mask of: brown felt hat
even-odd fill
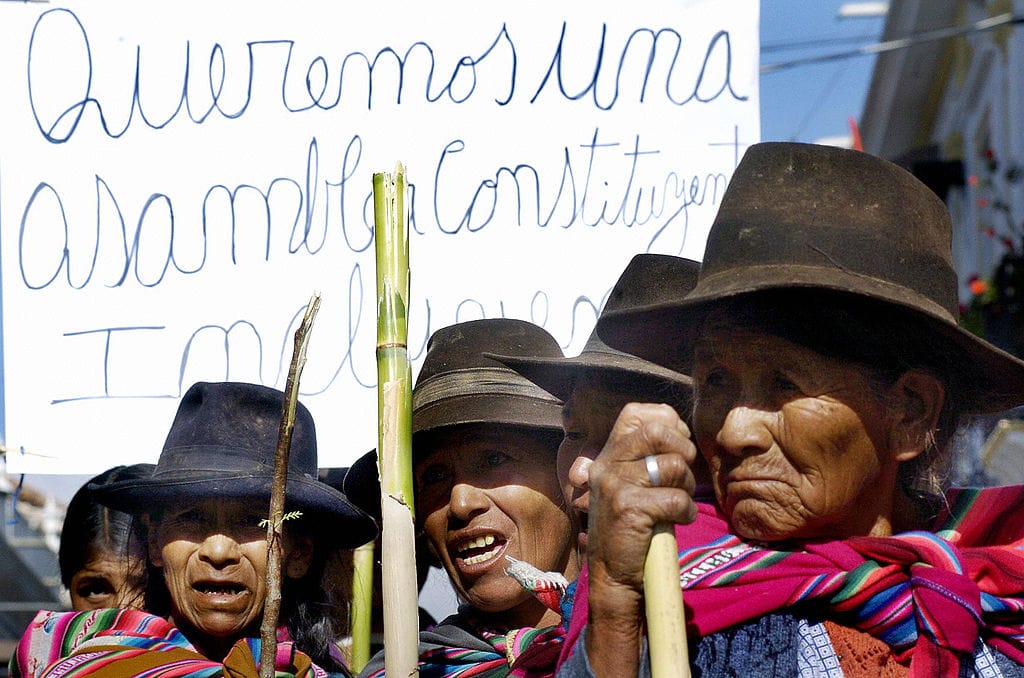
[[[463,322],[437,330],[429,339],[427,351],[413,391],[413,434],[473,423],[490,423],[561,431],[561,401],[498,361],[484,355],[489,352],[515,356],[564,357],[556,340],[541,327],[521,320],[499,318]]]
[[[680,288],[674,299],[602,314],[597,329],[607,344],[662,363],[688,367],[693,338],[707,312],[728,301],[760,293],[786,291],[800,304],[800,291],[813,291],[833,304],[868,303],[918,328],[920,352],[961,356],[957,369],[970,375],[960,394],[967,412],[1007,410],[1024,402],[1024,363],[958,326],[958,281],[951,259],[951,221],[946,207],[933,192],[903,168],[863,152],[809,144],[770,142],[750,146],[734,173],[709,234],[699,280],[692,292]]]
[[[579,356],[566,358],[513,356],[487,354],[512,368],[542,388],[564,401],[568,398],[576,378],[584,372],[628,379],[635,386],[637,394],[656,394],[667,388],[688,391],[692,391],[692,380],[688,376],[626,352],[610,348],[594,330]],[[635,255],[620,276],[605,303],[602,314],[636,307],[645,307],[672,298],[693,288],[696,283],[700,266],[698,262],[674,256],[648,253]]]

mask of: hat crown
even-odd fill
[[[543,328],[522,320],[497,318],[464,322],[439,329],[431,336],[413,394],[413,432],[468,423],[490,423],[561,429],[561,402],[502,363],[484,353],[561,358],[563,353],[556,340]]]
[[[617,311],[622,309],[647,306],[675,300],[679,296],[688,292],[696,285],[701,263],[676,256],[651,253],[642,253],[634,256],[619,277],[611,291],[605,304],[603,312]]]
[[[272,475],[285,393],[266,386],[237,382],[198,382],[191,387],[182,398],[164,444],[155,474],[184,470],[221,471],[244,471],[248,473]],[[289,475],[317,476],[317,451],[315,427],[312,415],[302,403],[297,403],[289,457]]]
[[[707,241],[700,287],[737,269],[766,268],[785,266],[792,272],[792,280],[798,284],[803,267],[806,271],[832,269],[846,276],[860,277],[866,289],[874,284],[906,297],[908,302],[955,319],[958,313],[957,277],[951,259],[951,222],[947,209],[938,196],[907,171],[875,156],[852,150],[797,143],[767,142],[750,146],[737,168],[724,196]]]
[[[688,293],[696,285],[701,263],[676,256],[643,252],[634,256],[620,275],[608,296],[601,313],[609,313],[671,302]],[[622,354],[623,352],[609,346],[600,338],[596,326],[581,353],[600,352]]]
[[[458,370],[480,368],[493,368],[508,369],[502,363],[485,356],[483,352],[542,357],[562,357],[563,353],[556,340],[544,329],[532,323],[515,319],[497,318],[463,322],[438,329],[428,340],[427,352],[418,377],[418,385],[438,375]]]

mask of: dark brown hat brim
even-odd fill
[[[531,358],[490,354],[486,355],[507,365],[549,393],[564,401],[570,397],[574,383],[581,374],[626,378],[636,385],[637,393],[657,392],[667,385],[677,387],[692,388],[692,380],[686,376],[657,364],[633,355],[617,352],[595,351],[584,351],[578,356],[570,358]]]
[[[611,312],[602,315],[597,324],[597,333],[610,346],[684,372],[691,371],[693,342],[706,315],[724,302],[765,291],[810,289],[835,292],[836,304],[852,295],[877,303],[890,305],[905,313],[908,322],[922,322],[922,331],[933,333],[934,340],[948,342],[963,354],[967,363],[957,368],[975,377],[968,392],[960,394],[967,413],[997,412],[1024,404],[1024,362],[994,346],[961,327],[944,308],[902,287],[879,279],[831,268],[777,265],[773,266],[753,266],[703,278],[691,293],[678,301]]]

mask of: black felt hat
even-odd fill
[[[512,368],[550,393],[563,400],[567,400],[576,377],[583,372],[627,378],[638,394],[654,394],[663,391],[666,387],[678,391],[692,392],[692,380],[689,376],[626,352],[610,348],[594,330],[580,354],[571,358],[518,356],[487,354]],[[620,276],[606,301],[602,314],[630,308],[648,306],[693,288],[696,283],[700,264],[691,260],[662,254],[639,254],[632,259]]]
[[[260,385],[235,382],[198,382],[188,389],[180,403],[157,464],[151,476],[91,487],[99,501],[115,509],[140,514],[168,504],[178,505],[206,498],[250,499],[269,502],[284,395],[281,391]],[[312,520],[332,520],[332,533],[341,547],[354,547],[370,541],[376,536],[376,523],[337,490],[318,480],[316,433],[313,418],[306,407],[298,402],[291,442],[286,491],[286,510],[300,510]]]
[[[768,142],[750,146],[734,172],[709,234],[699,280],[691,292],[680,286],[674,298],[643,306],[605,313],[598,321],[597,332],[610,345],[662,363],[687,367],[696,331],[709,311],[735,299],[770,292],[792,294],[792,304],[804,303],[810,290],[818,303],[869,305],[909,326],[920,339],[916,348],[922,356],[959,355],[957,369],[970,375],[959,394],[967,412],[1001,411],[1024,403],[1024,363],[959,326],[958,282],[951,255],[951,221],[946,207],[930,189],[904,169],[867,153],[811,144]],[[879,325],[878,332],[885,333],[891,328]]]

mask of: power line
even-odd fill
[[[876,35],[863,35],[859,36],[845,36],[789,42],[785,42],[762,44],[760,49],[761,53],[766,53],[813,47],[828,46],[833,46],[837,44],[862,43],[868,40],[874,39]]]
[[[906,37],[867,45],[855,50],[808,57],[772,64],[761,65],[760,73],[765,74],[814,63],[820,63],[882,53],[912,47],[920,44],[968,34],[991,30],[1006,25],[1013,25],[1024,23],[1024,16],[1018,16],[1012,13],[1006,13],[968,24],[954,26],[913,34]]]

